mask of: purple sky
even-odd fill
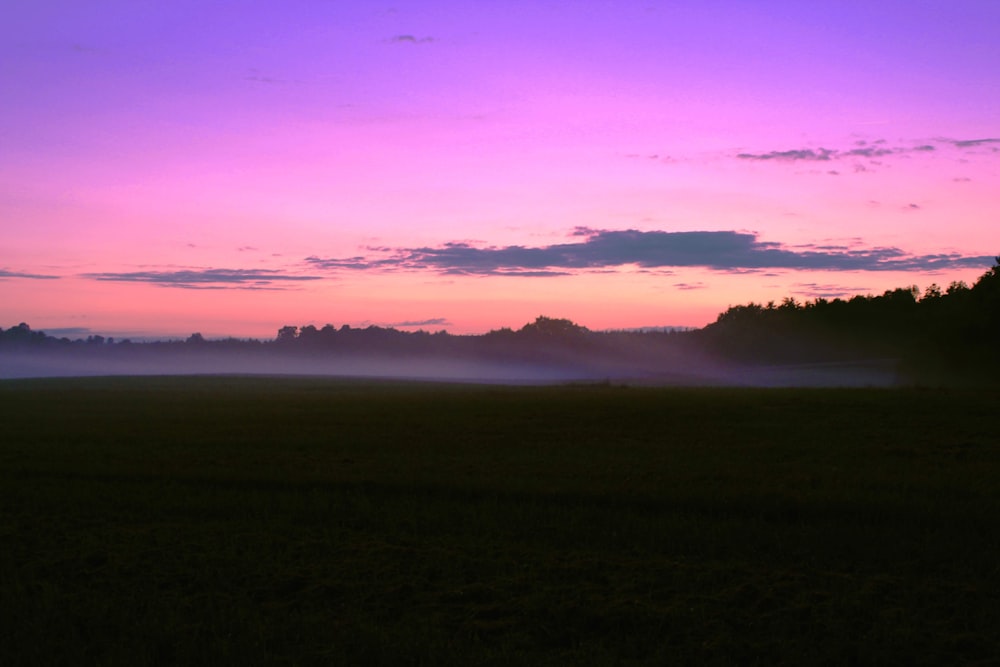
[[[394,2],[14,2],[0,13],[0,327],[27,320],[35,329],[70,329],[117,335],[230,335],[269,337],[283,324],[379,324],[473,332],[522,324],[540,314],[570,318],[592,328],[705,324],[732,303],[872,293],[903,285],[976,279],[1000,251],[1000,2]]]

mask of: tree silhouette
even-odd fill
[[[294,326],[283,326],[278,330],[276,342],[281,343],[289,343],[295,341],[298,335],[298,327]]]
[[[576,324],[569,319],[551,318],[539,315],[534,322],[524,325],[519,333],[526,336],[549,339],[562,339],[577,338],[589,332],[586,328]]]

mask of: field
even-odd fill
[[[920,389],[692,389],[601,386],[495,387],[286,378],[177,377],[0,381],[0,663],[5,665],[98,664],[592,665],[633,664],[996,664],[1000,643],[1000,392]]]

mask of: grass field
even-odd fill
[[[670,389],[602,386],[490,387],[285,378],[177,377],[0,381],[0,664],[387,664],[575,664],[998,664],[1000,638],[1000,391]]]

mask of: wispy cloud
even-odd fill
[[[987,138],[964,140],[938,137],[929,141],[915,142],[904,145],[892,145],[885,139],[855,141],[851,147],[836,148],[820,147],[809,147],[771,150],[756,152],[740,152],[735,155],[736,159],[761,162],[830,162],[844,160],[854,161],[856,172],[868,171],[862,162],[867,161],[869,165],[878,165],[880,160],[894,156],[904,156],[909,154],[932,153],[942,147],[947,148],[972,149],[1000,143],[1000,138]],[[990,151],[999,151],[999,147],[991,147]]]
[[[287,289],[286,284],[307,281],[321,280],[322,276],[288,274],[276,270],[254,269],[210,269],[191,269],[167,271],[109,272],[83,274],[83,277],[99,281],[148,283],[162,286],[189,289],[230,289],[263,290]]]
[[[825,284],[811,282],[807,283],[796,283],[793,287],[792,294],[814,298],[835,298],[870,292],[870,288],[866,287],[848,286],[833,284]]]
[[[430,43],[434,41],[434,38],[429,36],[419,37],[409,34],[400,34],[393,37],[388,41],[395,43],[402,43],[419,44]]]
[[[677,232],[628,230],[618,231],[578,228],[572,233],[570,242],[538,247],[517,246],[477,246],[463,242],[446,243],[436,247],[372,249],[372,257],[358,256],[345,259],[308,257],[305,262],[319,270],[392,270],[425,271],[455,275],[547,277],[579,272],[605,271],[629,266],[651,269],[670,267],[701,267],[724,272],[742,272],[769,269],[852,271],[927,271],[941,269],[990,266],[993,256],[969,256],[956,253],[913,255],[894,247],[840,248],[825,246],[789,246],[781,243],[760,241],[755,233],[731,231],[697,231]]]
[[[445,318],[440,317],[436,318],[431,318],[423,320],[412,320],[393,323],[386,326],[399,328],[412,327],[435,326],[451,326],[452,322]]]
[[[987,147],[978,153],[1000,153],[1000,142],[1000,138],[986,138],[962,140],[943,137],[935,137],[893,142],[884,138],[852,140],[836,147],[824,146],[781,147],[757,150],[741,150],[713,156],[750,162],[781,164],[814,164],[814,169],[809,173],[823,173],[837,177],[851,170],[855,173],[872,172],[892,159],[906,159],[948,150],[960,149],[972,153],[977,148]],[[676,163],[694,160],[690,158],[666,156],[662,151],[621,153],[624,158],[636,160],[654,160],[665,163]],[[838,161],[847,165],[837,165]]]
[[[60,278],[60,276],[37,274],[27,273],[0,269],[0,280],[5,279],[23,279],[46,280],[54,280]]]
[[[982,138],[978,139],[965,140],[943,139],[940,140],[950,143],[958,148],[975,148],[990,144],[1000,144],[1000,138]]]
[[[837,154],[838,156],[849,157],[854,157],[875,158],[895,154],[899,149],[892,149],[879,146],[865,146],[867,147],[854,148]]]
[[[804,148],[784,150],[773,150],[759,153],[741,152],[736,155],[737,159],[756,161],[796,162],[827,162],[852,159],[856,160],[874,160],[890,156],[916,152],[930,152],[936,150],[934,146],[927,144],[917,146],[899,147],[889,147],[881,140],[875,143],[863,142],[858,142],[854,148],[843,149],[819,148]]]
[[[264,74],[255,68],[252,68],[247,76],[244,77],[245,80],[266,84],[281,84],[288,83],[288,81],[283,79]]]
[[[838,151],[822,148],[816,149],[796,149],[780,151],[771,151],[764,153],[741,153],[737,154],[737,158],[748,160],[767,161],[767,160],[788,161],[829,161],[838,155]]]

